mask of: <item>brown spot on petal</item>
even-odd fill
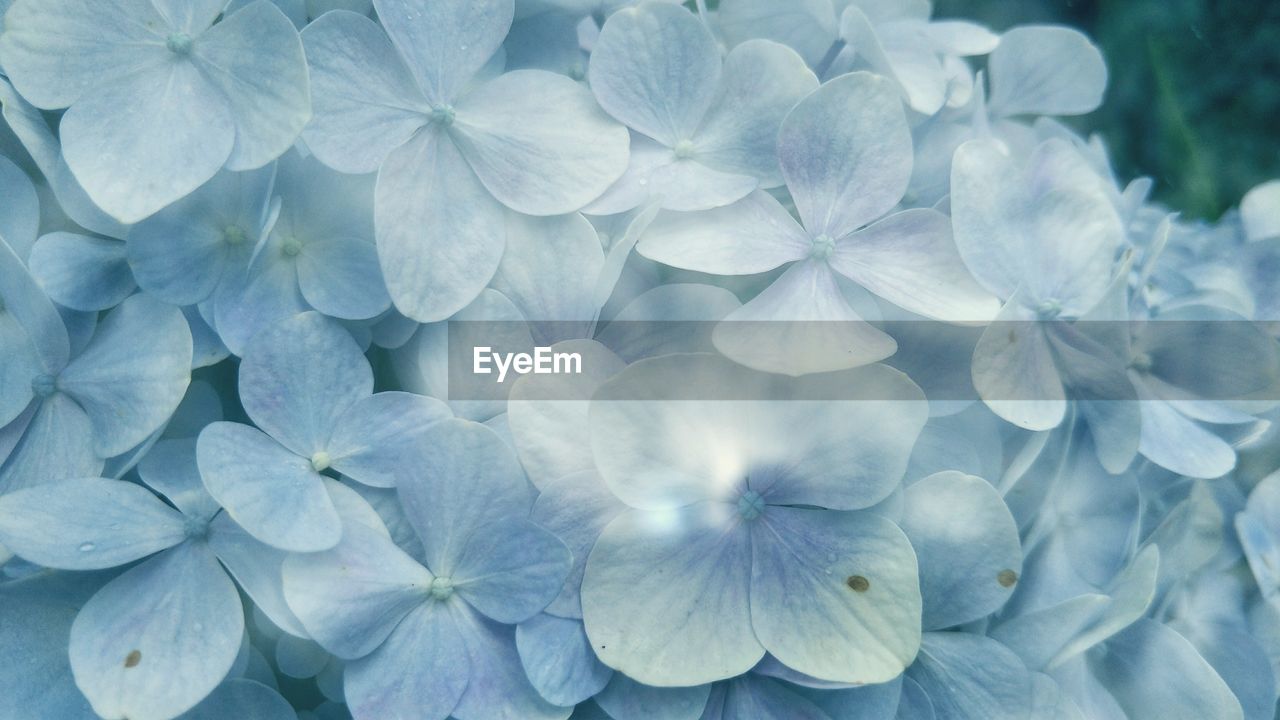
[[[1003,587],[1008,588],[1013,586],[1018,581],[1018,574],[1014,571],[1010,569],[1003,569],[997,575],[997,582]]]
[[[124,663],[124,668],[132,668],[137,666],[141,660],[141,651],[134,649],[126,657]]]
[[[847,578],[846,585],[851,589],[858,593],[866,592],[870,586],[869,580],[863,576],[859,575],[854,575]]]

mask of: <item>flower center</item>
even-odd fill
[[[675,157],[678,159],[687,159],[692,157],[696,151],[694,145],[691,140],[686,139],[678,142],[673,149]]]
[[[1050,299],[1041,303],[1035,310],[1039,318],[1043,320],[1051,320],[1057,318],[1062,311],[1061,303],[1055,299]]]
[[[441,105],[433,108],[429,116],[430,122],[444,127],[448,127],[454,122],[455,116],[455,111],[453,107],[449,105]]]
[[[835,246],[834,240],[828,234],[822,234],[812,239],[810,255],[813,259],[820,261],[826,261],[833,254]]]
[[[441,601],[446,600],[451,597],[454,591],[454,587],[451,578],[443,577],[437,577],[432,580],[430,587],[430,594],[432,598]]]
[[[40,398],[45,398],[52,394],[56,388],[55,378],[51,375],[47,374],[39,374],[32,379],[31,386],[33,393]]]
[[[322,472],[330,467],[331,459],[328,453],[324,451],[317,451],[310,459],[311,467],[317,472]]]
[[[757,518],[764,512],[766,505],[762,497],[755,491],[748,490],[739,497],[737,507],[740,516],[745,520],[753,520]]]
[[[176,32],[169,35],[166,40],[166,46],[169,51],[180,56],[186,56],[190,54],[193,42],[191,36],[183,32]]]
[[[223,238],[226,243],[233,246],[243,243],[247,238],[245,231],[237,225],[228,225],[223,231]]]
[[[290,237],[283,242],[282,249],[282,253],[288,257],[296,257],[301,252],[302,244],[296,237]]]
[[[185,534],[187,538],[197,540],[207,538],[209,530],[209,523],[200,519],[192,518],[186,518],[185,523]]]

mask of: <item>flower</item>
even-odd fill
[[[422,556],[414,558],[397,547],[378,516],[346,522],[342,541],[332,550],[313,556],[295,556],[285,564],[285,596],[313,638],[333,654],[348,660],[344,682],[347,701],[355,718],[417,717],[426,719],[507,717],[567,719],[570,711],[543,700],[523,675],[511,625],[535,616],[558,593],[570,566],[570,551],[552,535],[527,520],[532,495],[512,452],[492,429],[455,418],[433,425],[423,441],[417,472],[396,486],[405,515],[421,544]]]
[[[10,81],[29,102],[45,110],[67,108],[59,127],[63,154],[70,169],[93,201],[122,223],[135,223],[191,192],[225,166],[235,171],[262,167],[289,148],[310,117],[306,64],[295,28],[273,4],[263,1],[221,17],[226,0],[111,0],[107,3],[88,0],[16,0],[7,13],[0,57]]]
[[[556,215],[578,210],[605,191],[626,166],[625,130],[604,117],[587,90],[567,78],[543,71],[525,70],[489,77],[484,68],[501,44],[513,20],[513,0],[486,0],[482,2],[412,0],[404,3],[375,2],[385,32],[365,17],[345,12],[327,13],[303,31],[318,112],[303,137],[320,160],[341,172],[379,172],[374,208],[379,257],[389,292],[400,313],[423,322],[445,319],[471,302],[493,275],[504,247],[503,206],[532,215]],[[365,131],[371,127],[383,128],[372,138]]]

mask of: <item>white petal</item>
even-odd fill
[[[639,252],[649,259],[676,267],[715,274],[754,274],[771,270],[787,262],[803,259],[810,251],[811,241],[778,201],[766,192],[756,191],[729,206],[697,212],[662,212],[646,229],[637,246]]]
[[[27,560],[47,567],[77,570],[108,568],[126,564],[176,545],[186,538],[183,518],[147,490],[135,484],[98,478],[84,478],[48,483],[0,496],[0,541],[13,552]]]
[[[627,165],[629,133],[601,111],[588,90],[566,77],[538,70],[524,70],[507,73],[477,88],[458,101],[452,135],[480,180],[496,199],[514,210],[534,215],[556,215],[578,210],[597,197],[622,175]]]
[[[759,181],[750,175],[721,172],[693,158],[681,159],[668,147],[633,132],[631,139],[630,162],[625,174],[600,197],[584,208],[583,212],[593,215],[610,215],[628,211],[653,200],[668,210],[687,211],[703,210],[726,205],[744,197],[759,185]]]
[[[720,27],[730,45],[736,45],[754,38],[762,38],[776,41],[794,48],[810,66],[818,66],[837,39],[837,20],[832,3],[826,0],[799,0],[795,2],[780,4],[772,0],[724,0],[719,9]]]
[[[212,177],[227,160],[235,142],[235,125],[225,96],[190,63],[176,60],[125,80],[90,91],[65,113],[59,125],[64,157],[76,178],[96,204],[123,223],[135,223],[188,194]]]
[[[758,370],[796,375],[835,371],[872,363],[890,356],[897,350],[893,339],[860,318],[846,301],[829,266],[808,260],[793,264],[769,287],[717,325],[713,337],[716,347],[729,358]]]
[[[225,97],[236,127],[235,144],[227,161],[230,170],[245,170],[263,166],[290,148],[311,116],[308,74],[302,44],[292,23],[275,5],[265,0],[259,0],[243,9],[232,13],[200,37],[193,47],[193,57]]]
[[[499,49],[510,27],[514,13],[514,1],[507,0],[375,0],[374,5],[384,27],[420,85],[427,93],[433,104],[448,104],[456,98],[466,85]]]
[[[1245,194],[1240,205],[1241,220],[1244,225],[1246,237],[1252,242],[1280,236],[1280,180],[1274,180],[1255,187]]]
[[[602,662],[643,683],[664,687],[696,685],[742,674],[760,659],[765,651],[756,639],[749,606],[750,542],[746,527],[726,515],[728,507],[703,503],[672,512],[670,518],[643,511],[632,511],[617,518],[604,530],[588,561],[583,584],[582,606],[587,633]]]
[[[601,532],[625,507],[610,491],[598,474],[591,469],[573,473],[544,484],[531,512],[530,519],[553,533],[567,545],[572,554],[572,565],[562,591],[547,607],[547,612],[564,617],[580,618],[582,614],[580,589],[588,557]]]
[[[314,116],[302,135],[308,147],[326,164],[342,172],[359,173],[375,171],[387,155],[427,123],[430,106],[384,32],[370,19],[350,12],[334,11],[323,15],[305,29],[302,38],[310,71]]]
[[[363,320],[377,316],[390,308],[390,300],[383,279],[375,245],[366,239],[335,239],[306,242],[299,256],[297,268],[299,288],[304,299],[315,309],[332,317]]]
[[[1108,80],[1106,66],[1100,50],[1077,30],[1059,26],[1021,26],[1004,33],[988,61],[991,86],[990,107],[1002,115],[1036,114],[1051,115],[1077,115],[1090,112],[1100,105]]]
[[[720,81],[721,63],[715,40],[698,16],[679,6],[653,3],[615,12],[604,25],[592,53],[589,74],[591,88],[605,110],[631,128],[671,147],[692,137],[715,96]]]
[[[502,260],[491,286],[510,299],[528,320],[535,321],[553,321],[557,324],[593,320],[599,308],[594,305],[597,280],[603,268],[605,257],[595,230],[587,220],[578,214],[538,218],[509,213],[507,217],[507,246]]]
[[[912,168],[912,142],[903,107],[890,80],[863,71],[835,78],[805,98],[784,118],[778,138],[779,161],[804,226],[814,236],[825,234],[835,240],[882,216],[899,202],[906,191]]]
[[[377,183],[375,205],[378,253],[389,293],[398,311],[419,322],[432,322],[445,319],[470,304],[491,279],[500,262],[505,242],[504,210],[479,181],[452,140],[434,130],[426,130],[391,155],[383,164]]]
[[[750,526],[752,551],[751,622],[760,641],[771,655],[795,670],[822,680],[862,684],[885,682],[897,676],[913,661],[920,644],[921,598],[914,553],[906,537],[895,525],[876,515],[770,506]]]
[[[69,657],[77,685],[90,700],[96,712],[106,717],[145,720],[163,720],[189,709],[211,692],[228,673],[240,648],[244,627],[243,609],[235,587],[204,544],[186,543],[131,569],[100,590],[82,609],[71,627]]]
[[[1020,427],[1036,431],[1054,428],[1062,421],[1066,411],[1066,395],[1045,330],[1022,311],[1016,299],[1008,302],[994,323],[984,331],[975,348],[971,370],[974,386],[987,405],[999,416]]]
[[[817,88],[817,79],[795,52],[785,46],[762,40],[753,40],[738,45],[725,57],[723,77],[718,94],[695,136],[696,158],[714,169],[759,177],[762,187],[772,187],[782,184],[783,180],[777,161],[777,139],[779,126],[786,115],[800,100]]]

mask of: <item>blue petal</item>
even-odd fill
[[[91,425],[83,410],[69,397],[59,393],[31,406],[29,410],[0,431],[0,447],[12,446],[0,470],[0,494],[58,479],[98,476],[103,468],[103,460],[94,453]]]
[[[56,232],[42,236],[33,248],[29,262],[33,275],[53,300],[63,306],[82,311],[98,311],[112,308],[133,292],[136,286],[125,257],[125,244],[118,241],[64,232]]]
[[[464,636],[471,659],[471,679],[453,714],[459,720],[567,720],[573,708],[553,705],[540,696],[525,674],[517,649],[514,627],[500,625],[464,608],[457,616],[460,629]]]
[[[924,637],[919,658],[908,671],[908,677],[918,683],[929,697],[938,720],[991,720],[1024,717],[1032,701],[1032,677],[1018,656],[996,641],[979,635],[948,633],[927,633]]]
[[[253,602],[256,609],[268,617],[271,622],[286,632],[301,637],[307,634],[305,628],[289,608],[283,593],[282,566],[287,553],[256,540],[223,513],[210,523],[208,538],[210,547],[223,565]]]
[[[560,593],[572,564],[572,555],[564,543],[550,533],[527,520],[507,519],[475,528],[458,554],[451,578],[457,593],[484,615],[503,623],[517,623],[526,620],[544,609]]]
[[[572,706],[585,701],[602,691],[614,673],[596,658],[581,622],[540,613],[517,627],[516,641],[522,665],[530,681],[544,699],[557,706]]]
[[[594,700],[615,720],[646,720],[650,718],[660,718],[664,720],[698,720],[708,705],[708,698],[713,691],[713,685],[700,685],[689,687],[655,687],[641,684],[620,673],[615,673],[609,683]]]
[[[565,617],[580,618],[582,614],[580,590],[588,556],[601,532],[625,508],[609,490],[595,471],[583,471],[570,474],[545,484],[533,507],[530,518],[553,533],[569,547],[573,562],[563,589],[547,608],[547,612]]]
[[[332,467],[344,475],[364,484],[380,487],[393,487],[398,477],[407,472],[418,444],[433,423],[452,417],[446,405],[434,399],[403,392],[382,392],[357,400],[339,418],[325,447]]]
[[[375,0],[374,5],[388,34],[420,85],[434,104],[446,104],[452,102],[472,78],[498,50],[511,25],[514,13],[514,0],[413,0],[398,2]]]
[[[750,718],[762,720],[830,720],[828,714],[811,702],[776,680],[759,676],[747,675],[716,686],[701,720],[730,720],[738,718]]]
[[[255,681],[242,679],[230,679],[218,686],[209,696],[193,709],[179,716],[176,720],[223,720],[230,717],[239,720],[295,720],[296,713],[288,702],[276,691]]]

